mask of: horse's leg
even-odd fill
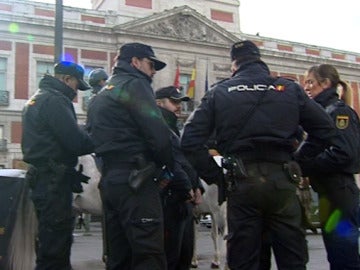
[[[197,241],[198,235],[196,223],[195,219],[193,220],[194,224],[193,228],[194,230],[194,239],[193,244],[194,246],[193,251],[193,255],[191,263],[191,268],[196,268],[198,267],[197,250]]]
[[[216,217],[215,218],[213,214],[212,216],[212,223],[211,236],[213,241],[214,247],[214,255],[213,259],[211,263],[211,268],[214,269],[218,269],[220,266],[220,257],[218,237],[219,237],[219,229],[217,224]]]

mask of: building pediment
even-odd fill
[[[187,6],[184,6],[154,14],[145,18],[137,19],[127,23],[115,26],[114,28],[115,32],[122,31],[126,32],[137,33],[143,36],[155,36],[158,38],[181,40],[188,42],[209,42],[215,44],[229,44],[239,39],[239,38],[197,12],[197,11]]]

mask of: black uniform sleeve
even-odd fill
[[[214,126],[213,117],[210,117],[212,113],[212,97],[214,90],[211,90],[206,93],[197,109],[191,114],[184,127],[181,138],[181,146],[186,157],[202,179],[209,184],[217,183],[222,176],[222,171],[213,159],[209,154],[206,145],[210,136],[213,132]]]
[[[46,106],[46,111],[42,111],[44,117],[46,117],[49,127],[55,136],[67,152],[79,156],[89,154],[94,152],[94,146],[90,138],[87,133],[78,126],[76,117],[72,103],[65,97],[59,96],[53,96],[46,100],[47,104],[42,104],[44,109]]]
[[[170,138],[170,132],[155,101],[152,90],[149,86],[149,84],[142,80],[132,80],[128,87],[129,91],[128,104],[127,104],[131,115],[133,119],[137,124],[150,151],[154,154],[154,158],[159,167],[166,165],[173,170],[174,162]]]
[[[345,164],[349,160],[350,156],[345,146],[346,142],[345,138],[341,136],[336,128],[333,120],[319,104],[306,97],[303,100],[300,124],[308,134],[307,140],[301,144],[295,154],[295,158],[301,165],[305,175],[313,174],[319,172],[333,172],[338,171],[339,167]]]
[[[184,191],[188,192],[187,193],[191,190],[192,186],[191,184],[190,177],[186,171],[185,171],[183,166],[184,164],[184,159],[185,159],[182,152],[180,148],[178,137],[174,134],[171,133],[172,148],[173,150],[175,163],[174,161],[174,167],[173,171],[174,177],[171,184],[171,188],[175,190]]]

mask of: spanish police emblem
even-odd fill
[[[283,85],[276,85],[275,90],[277,91],[281,91],[279,92],[285,91],[285,86]]]
[[[336,127],[339,129],[344,129],[348,127],[349,121],[349,116],[343,115],[337,115],[336,118]]]

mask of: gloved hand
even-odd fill
[[[81,183],[86,183],[87,185],[90,178],[91,177],[85,176],[87,175],[82,174],[83,170],[83,165],[81,164],[80,163],[78,171],[75,171],[75,173],[73,179],[72,191],[75,193],[81,193],[83,192],[83,188]]]
[[[77,172],[78,174],[78,178],[79,178],[81,183],[86,183],[87,185],[90,178],[89,176],[85,175],[81,172],[83,172],[83,165],[81,164],[80,163],[79,168]]]

